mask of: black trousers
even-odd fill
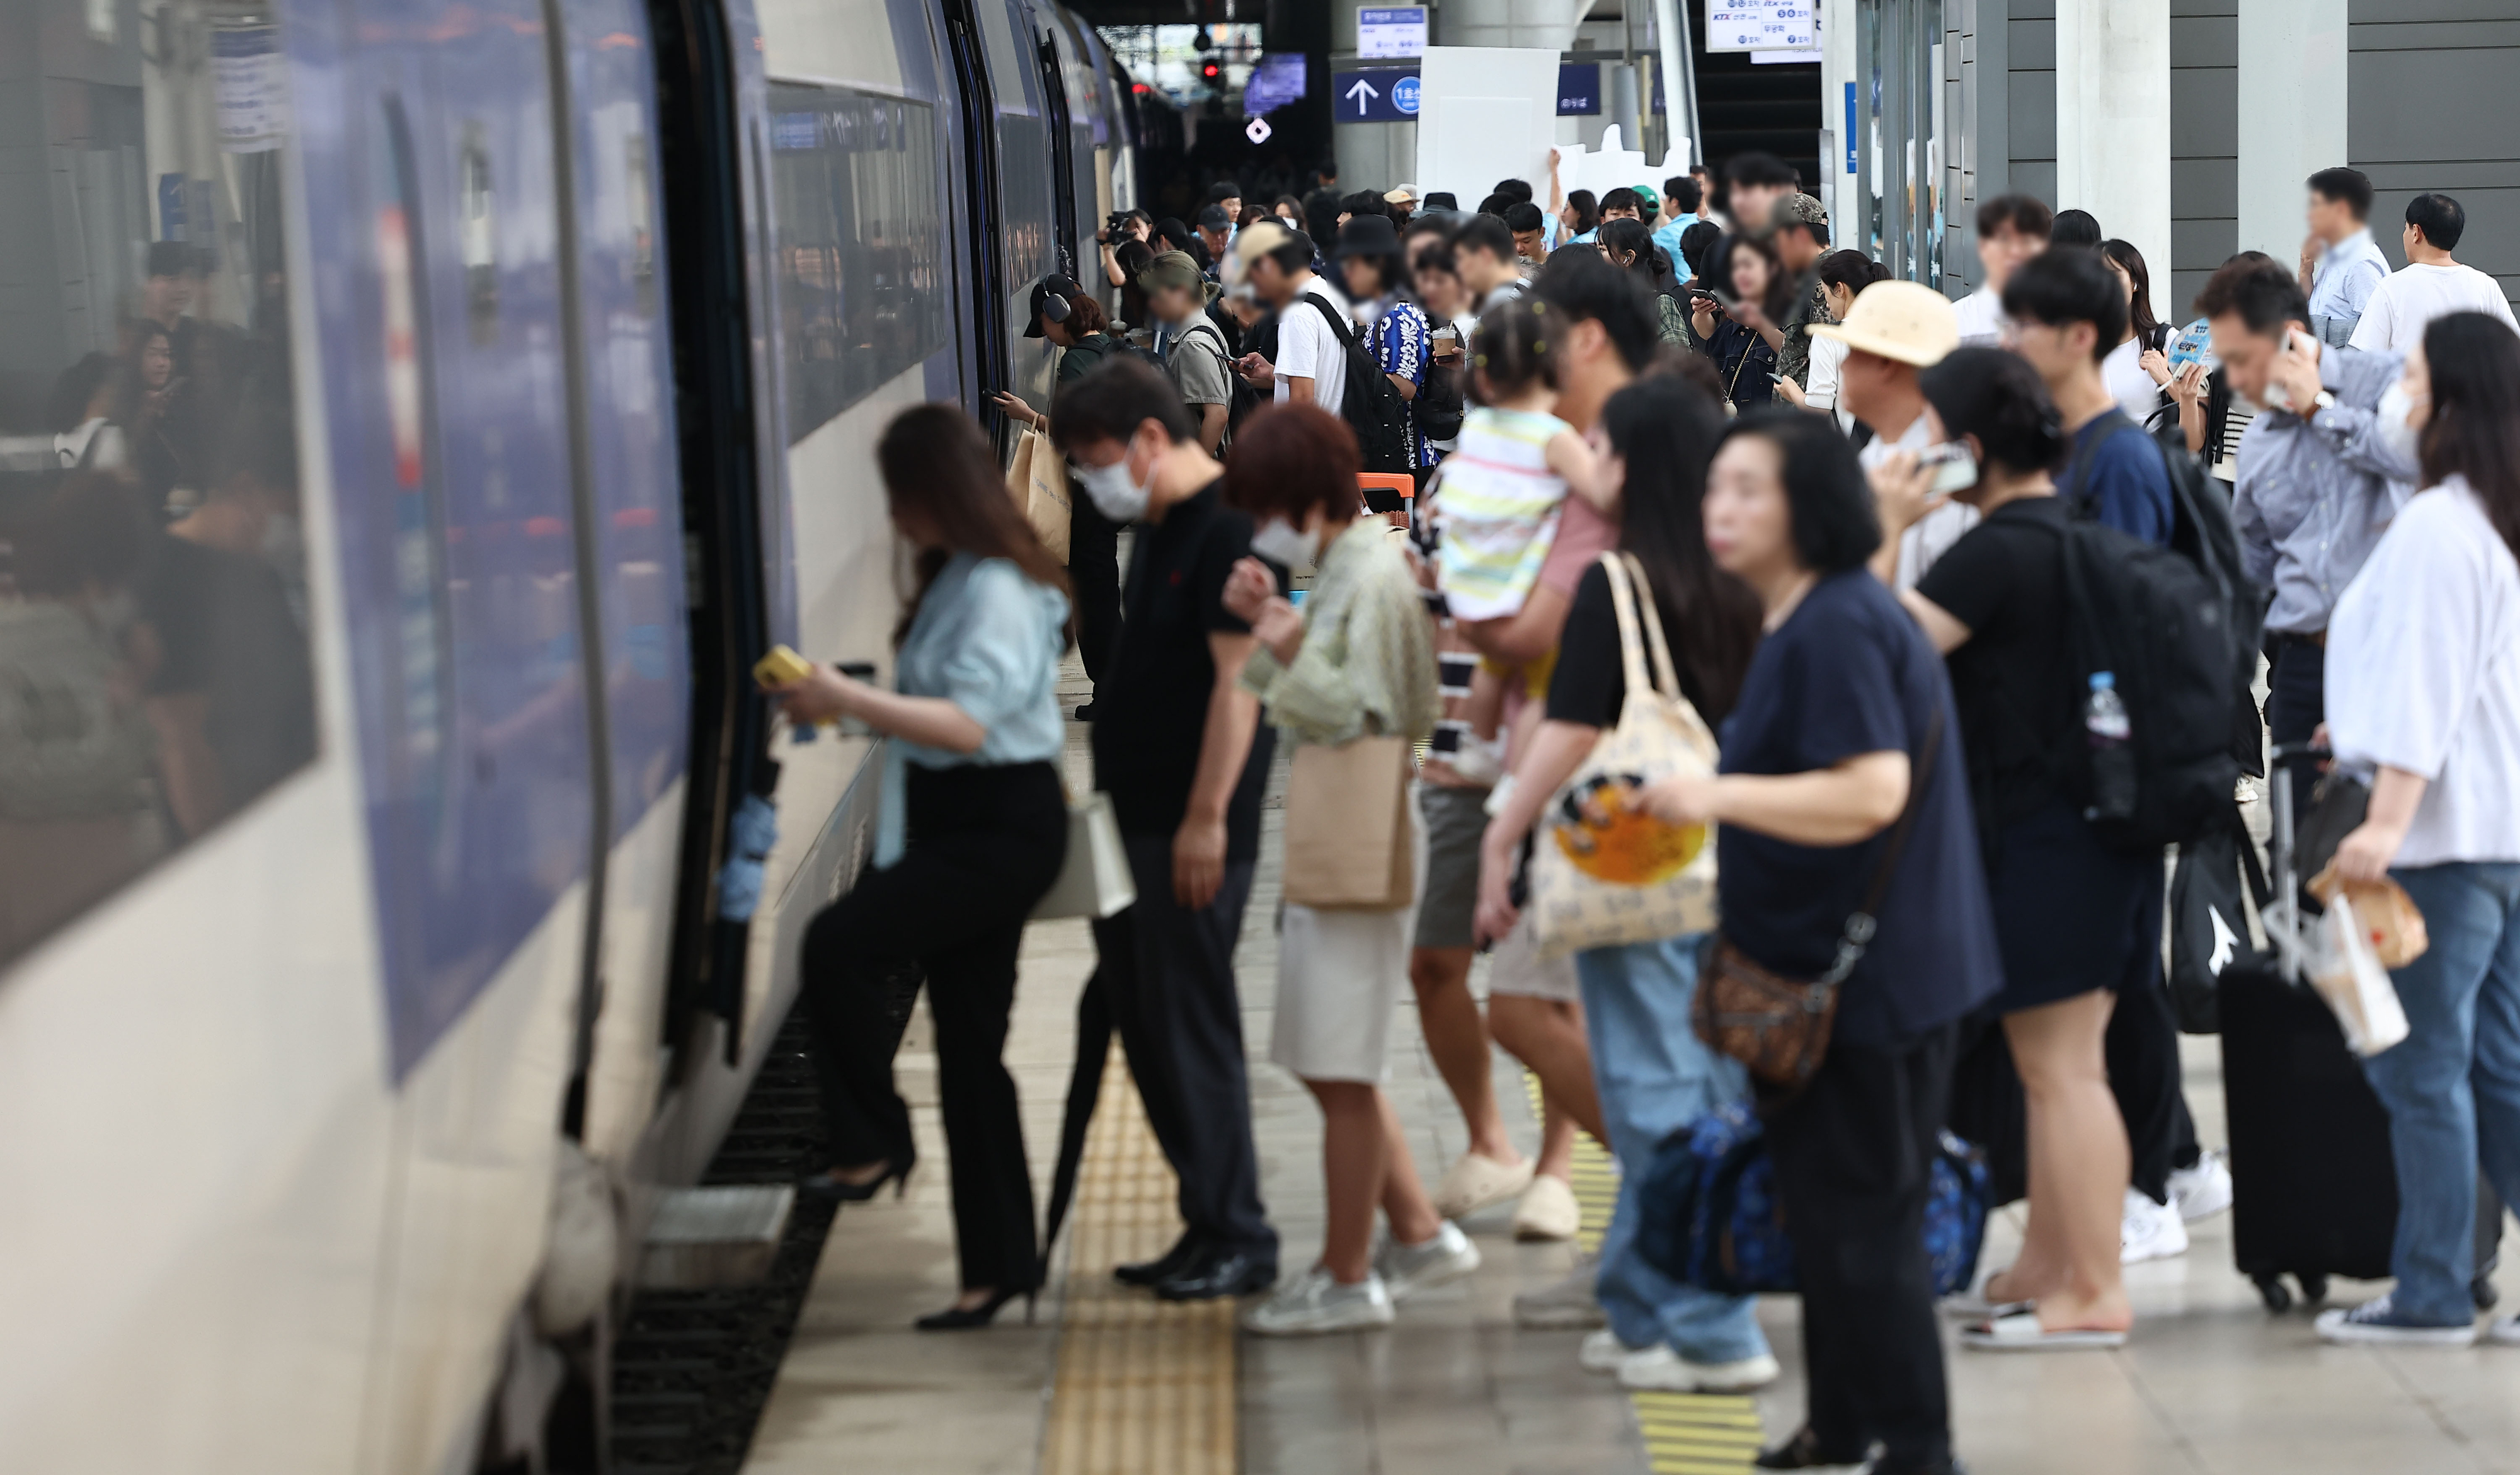
[[[1099,685],[1103,678],[1122,621],[1117,551],[1119,525],[1102,515],[1079,485],[1072,500],[1068,568],[1077,615],[1079,655],[1089,678]]]
[[[1066,808],[1057,770],[1044,763],[908,771],[909,846],[894,867],[869,872],[808,926],[802,950],[801,992],[809,1016],[832,1159],[838,1165],[914,1159],[910,1110],[895,1089],[891,1065],[900,1035],[890,984],[906,968],[922,969],[936,1037],[941,1113],[948,1145],[962,1283],[967,1287],[1030,1288],[1039,1282],[1035,1218],[1014,1085],[1002,1060],[1025,918],[1058,874],[1065,851]]]
[[[1947,1390],[1931,1272],[1922,1243],[1922,1219],[1957,1050],[1958,1025],[1944,1025],[1898,1049],[1879,1049],[1833,1042],[1806,1092],[1771,1115],[1766,1125],[1775,1177],[1800,1277],[1810,1426],[1823,1451],[1859,1457],[1874,1439],[1884,1444],[1891,1468],[1936,1467],[1951,1456]]]
[[[2177,1027],[2166,987],[2155,964],[2145,987],[2119,990],[2104,1037],[2104,1059],[2111,1087],[2129,1137],[2133,1186],[2157,1203],[2168,1203],[2168,1177],[2173,1171],[2194,1166],[2201,1156],[2194,1124],[2184,1098]]]
[[[1206,908],[1186,909],[1173,899],[1171,838],[1130,835],[1123,837],[1138,894],[1136,905],[1095,924],[1099,979],[1157,1142],[1178,1178],[1178,1208],[1190,1234],[1217,1247],[1276,1255],[1278,1240],[1262,1204],[1240,1013],[1232,962],[1256,869],[1253,862],[1228,862],[1219,894]]]
[[[2269,635],[2266,648],[2271,663],[2265,715],[2273,744],[2308,742],[2324,716],[2323,667],[2324,646],[2308,637],[2288,634]],[[2294,772],[2293,806],[2296,824],[2306,818],[2314,801],[2316,785],[2305,769]]]

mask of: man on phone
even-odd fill
[[[2323,663],[2327,618],[2420,475],[2416,467],[2391,449],[2377,409],[2401,374],[2402,354],[2324,345],[2309,333],[2314,317],[2295,278],[2277,265],[2235,258],[2214,273],[2195,303],[2211,324],[2212,343],[2232,391],[2265,407],[2240,439],[2232,512],[2249,575],[2274,592],[2265,628],[2270,670],[2266,719],[2276,743],[2307,741],[2323,719]],[[2311,785],[2295,788],[2296,812],[2307,814]]]
[[[1278,314],[1277,357],[1274,363],[1255,352],[1241,358],[1238,371],[1256,387],[1273,390],[1275,401],[1316,404],[1338,415],[1344,399],[1346,351],[1332,319],[1344,324],[1350,310],[1339,292],[1311,270],[1313,244],[1298,234],[1262,221],[1244,233],[1236,249],[1247,283]]]
[[[1812,334],[1843,342],[1849,350],[1840,370],[1840,404],[1869,434],[1858,457],[1868,474],[1898,454],[1917,455],[1933,444],[1933,430],[1917,377],[1959,345],[1954,305],[1933,290],[1912,282],[1885,281],[1871,284],[1856,298],[1844,323],[1814,326]],[[1928,566],[1976,522],[1975,511],[1959,503],[1947,503],[1912,525],[1902,536],[1895,582],[1899,589],[1912,588]]]
[[[2377,246],[2366,223],[2374,192],[2370,180],[2359,170],[2335,166],[2309,176],[2308,234],[2299,264],[2299,284],[2308,294],[2312,330],[2322,342],[2341,347],[2348,344],[2370,297],[2390,272],[2389,260]]]

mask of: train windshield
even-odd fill
[[[283,196],[292,115],[277,18],[265,11],[181,0],[0,0],[0,968],[159,861],[237,815],[314,757],[316,730],[291,367]]]

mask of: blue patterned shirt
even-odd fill
[[[1375,317],[1368,331],[1370,347],[1378,366],[1387,374],[1399,377],[1416,385],[1418,394],[1424,393],[1431,347],[1429,327],[1423,312],[1416,305],[1388,295],[1375,305]],[[1411,401],[1411,464],[1419,467],[1432,467],[1438,455],[1416,429],[1415,400]]]

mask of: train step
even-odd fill
[[[648,1227],[639,1275],[642,1288],[697,1290],[755,1284],[768,1275],[795,1203],[795,1191],[791,1184],[700,1186],[670,1190],[660,1199]]]

